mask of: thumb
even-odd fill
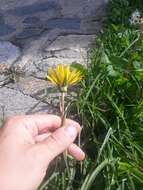
[[[65,126],[58,129],[54,132],[45,140],[40,144],[40,148],[39,152],[42,151],[42,153],[45,159],[48,163],[50,162],[57,156],[66,150],[74,141],[79,131],[77,127],[73,126]]]

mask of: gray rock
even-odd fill
[[[57,3],[53,2],[46,2],[42,3],[44,2],[41,3],[37,2],[39,3],[35,3],[30,5],[26,5],[22,7],[16,7],[15,9],[11,9],[6,12],[9,14],[11,14],[19,16],[30,15],[35,14],[41,12],[49,11],[59,9],[60,7]]]
[[[7,41],[0,41],[0,66],[5,65],[7,66],[5,67],[8,67],[12,65],[14,61],[15,61],[19,58],[20,54],[20,49],[18,47]]]
[[[26,17],[23,21],[23,30],[19,33],[18,33],[15,35],[16,41],[17,39],[20,40],[31,38],[33,37],[33,38],[38,36],[43,32],[44,28],[43,23],[40,19],[41,18],[36,16],[32,16],[30,17]]]
[[[76,18],[60,18],[58,19],[52,19],[47,21],[47,28],[49,29],[53,29],[57,28],[62,29],[80,29],[80,19]]]
[[[87,63],[87,53],[86,56],[80,59],[81,58],[76,59],[72,58],[63,58],[59,57],[55,58],[54,57],[52,58],[48,58],[43,60],[43,62],[41,59],[41,62],[37,63],[37,68],[41,69],[43,71],[42,74],[46,72],[48,67],[50,66],[51,67],[55,67],[56,65],[63,64],[71,64],[76,62],[77,63],[83,64],[86,65]],[[39,76],[38,74],[40,73],[37,73],[37,76]],[[81,56],[80,54],[79,57]]]
[[[29,43],[29,37],[32,41],[32,35],[34,39],[42,35],[41,28],[45,29],[49,32],[54,29],[58,29],[63,30],[63,34],[93,34],[99,31],[98,28],[100,28],[100,23],[105,13],[105,6],[107,0],[74,0],[70,1],[64,0],[39,0],[41,1],[35,0],[26,1],[20,0],[0,0],[1,9],[0,14],[0,39],[3,40],[19,39],[22,41],[18,42],[22,47],[24,43],[25,44]],[[90,18],[95,18],[93,23]],[[32,29],[33,27],[39,29]],[[23,40],[28,39],[26,42]],[[88,19],[88,23],[86,19]],[[15,37],[16,34],[16,39]]]
[[[48,58],[58,58],[58,57],[62,59],[62,58],[77,59],[81,58],[81,56],[78,56],[80,55],[78,54],[83,52],[80,50],[74,49],[76,50],[72,49],[64,48],[66,49],[57,50],[53,51],[49,51],[46,55],[45,53],[47,59]]]
[[[23,21],[24,24],[33,25],[34,23],[34,25],[41,22],[40,18],[36,16],[31,16],[33,17],[26,17]]]
[[[22,93],[23,95],[27,95],[29,98],[29,96],[33,98],[42,102],[46,103],[49,108],[52,108],[52,111],[57,112],[59,109],[59,98],[60,94],[57,88],[54,88],[51,83],[47,82],[49,81],[39,79],[31,76],[27,76],[23,77],[22,76],[18,78],[18,80],[14,83],[9,83],[4,86],[6,87],[15,90]],[[43,78],[47,78],[46,77],[47,72],[46,71],[45,74]],[[0,85],[2,84],[0,81]]]
[[[81,21],[81,29],[82,33],[87,34],[98,34],[101,30],[102,26],[102,22],[101,21],[97,21],[97,20],[93,18],[88,18],[90,19],[85,19]]]
[[[69,35],[65,36],[60,36],[52,43],[46,47],[45,46],[45,51],[51,52],[49,51],[55,51],[67,49],[79,50],[80,52],[81,48],[90,48],[93,43],[94,45],[95,41],[95,37],[97,36],[93,35]]]
[[[2,13],[0,13],[0,25],[4,25],[5,23],[4,17]]]
[[[15,31],[17,30],[13,27],[13,26],[5,24],[0,24],[0,36],[5,36],[10,34],[14,32]]]
[[[61,11],[65,18],[66,17],[76,17],[80,18],[84,19],[82,18],[87,18],[95,16],[96,18],[97,13],[101,7],[102,8],[105,5],[107,0],[74,0],[70,1],[64,0],[59,0],[59,2],[62,8],[62,11]],[[100,13],[101,13],[102,15],[102,11],[99,12],[98,17]]]
[[[22,39],[33,38],[38,36],[42,33],[43,29],[44,28],[38,27],[27,27],[23,29],[23,31],[18,34],[17,33],[15,37],[17,38],[15,39]]]
[[[41,62],[36,63],[37,67],[45,72],[47,71],[47,67],[49,66],[53,66],[61,63],[64,64],[70,64],[74,62],[78,62],[78,63],[86,65],[87,64],[88,52],[88,51],[93,44],[95,44],[95,41],[96,35],[68,35],[66,36],[59,36],[53,43],[45,45],[44,49],[43,50],[43,60],[42,58]]]
[[[0,87],[5,86],[3,85],[7,84],[8,80],[7,76],[3,75],[5,74],[0,74]]]
[[[28,77],[19,77],[17,81],[17,82],[12,84],[12,83],[7,85],[7,87],[17,90],[23,93],[23,94],[31,96],[36,98],[36,97],[44,95],[44,90],[47,88],[48,84],[47,86],[47,81],[39,79],[36,78],[31,76],[26,76]],[[46,77],[46,72],[45,75]]]
[[[0,6],[1,10],[5,11],[6,10],[13,9],[20,6],[24,6],[32,4],[37,2],[37,0],[24,1],[22,0],[0,0]]]
[[[23,69],[28,73],[33,73],[37,72],[38,74],[37,76],[39,76],[39,69],[37,71],[37,63],[40,63],[42,59],[43,62],[42,48],[43,50],[45,46],[45,43],[47,47],[47,44],[51,44],[52,41],[58,36],[60,32],[59,29],[57,30],[51,30],[46,32],[46,35],[41,36],[40,38],[36,38],[35,40],[31,39],[30,38],[30,42],[26,43],[26,45],[23,49],[22,55],[20,60],[16,62],[15,66],[21,66],[19,67]],[[25,42],[26,40],[24,39],[23,41]],[[40,75],[41,77],[41,72]],[[42,75],[43,77],[43,72]]]
[[[43,103],[39,103],[34,110],[34,107],[38,102],[39,101],[29,96],[22,94],[22,93],[15,90],[4,87],[2,88],[0,88],[0,115],[2,115],[4,109],[4,115],[6,116],[10,116],[19,114],[34,113],[52,113],[53,111],[52,107],[48,106],[48,105]]]
[[[44,76],[47,71],[47,67],[50,66],[54,66],[60,63],[65,64],[69,64],[75,62],[81,63],[86,65],[87,63],[88,51],[90,48],[95,42],[96,35],[74,35],[60,36],[57,38],[52,42],[47,39],[49,36],[50,38],[52,34],[51,34],[41,40],[35,41],[31,47],[31,49],[28,49],[23,56],[19,64],[23,67],[28,71],[30,72],[34,72],[37,76]],[[41,50],[40,47],[44,47]],[[31,54],[28,53],[31,52]]]

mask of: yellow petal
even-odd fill
[[[70,66],[68,64],[66,67],[66,78],[68,81],[70,74]]]
[[[63,84],[66,86],[68,86],[68,81],[70,74],[70,66],[68,65],[66,65],[64,69],[64,80]]]
[[[80,72],[76,70],[73,70],[70,76],[69,81],[70,86],[71,85],[76,83],[80,81],[82,77]]]
[[[65,79],[65,66],[63,65],[61,65],[61,71],[60,69],[61,74],[60,72],[61,76],[61,85],[64,85]]]
[[[47,79],[51,81],[52,83],[54,80],[54,85],[56,83],[57,85],[58,81],[55,75],[55,73],[49,66],[48,70],[48,74]]]
[[[47,80],[49,80],[51,82],[56,85],[57,83],[53,80],[54,79],[49,76],[47,76]]]
[[[63,65],[58,65],[55,70],[55,73],[58,80],[58,84],[61,86],[62,86],[64,79],[64,70]]]

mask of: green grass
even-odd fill
[[[59,172],[60,162],[58,165],[57,169],[46,184],[39,190],[44,190],[48,189],[53,190],[93,190],[97,189],[104,190],[143,190],[143,33],[139,27],[130,26],[129,20],[132,12],[138,9],[143,13],[143,0],[113,0],[109,2],[107,17],[105,21],[103,31],[97,39],[97,48],[91,50],[89,64],[87,69],[75,63],[74,67],[78,67],[85,75],[84,79],[81,83],[81,87],[78,100],[76,101],[71,109],[74,107],[74,114],[76,112],[79,120],[83,127],[81,137],[81,144],[86,153],[86,160],[81,164],[70,159],[71,177],[69,180],[66,171],[62,168]]]

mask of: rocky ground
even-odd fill
[[[97,35],[101,29],[105,13],[106,0],[31,0],[27,1],[19,0],[0,0],[0,115],[26,114],[31,113],[56,112],[56,104],[51,102],[56,99],[57,95],[47,83],[44,79],[45,78],[48,66],[54,66],[60,63],[69,64],[76,62],[87,65],[88,50],[95,44],[95,40]],[[48,96],[46,97],[47,92]]]

